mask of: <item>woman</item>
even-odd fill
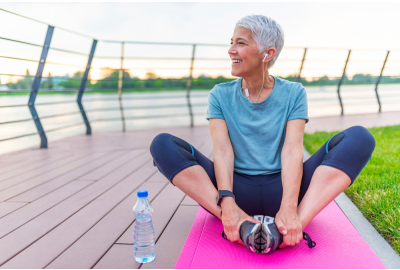
[[[228,83],[218,84],[210,91],[207,117],[213,142],[213,162],[203,155],[189,143],[168,133],[161,133],[154,138],[150,148],[154,160],[154,164],[172,183],[197,202],[210,213],[221,219],[227,239],[244,245],[256,252],[267,253],[277,248],[269,245],[261,247],[254,243],[255,226],[259,232],[261,226],[260,221],[251,216],[260,215],[274,217],[278,235],[273,235],[275,231],[262,229],[263,233],[269,234],[267,239],[279,239],[278,247],[292,246],[298,244],[303,237],[303,230],[316,215],[347,187],[352,184],[370,158],[375,146],[375,141],[371,133],[363,127],[355,126],[338,133],[328,141],[309,159],[303,163],[303,136],[308,117],[306,92],[302,84],[287,81],[269,74],[269,70],[277,59],[284,43],[282,29],[273,19],[260,15],[251,15],[243,18],[236,24],[228,53],[232,61],[231,74],[240,78]],[[244,228],[240,229],[242,224],[253,224]]]

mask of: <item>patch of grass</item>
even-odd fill
[[[373,135],[376,141],[376,146],[372,155],[372,158],[355,181],[354,184],[345,190],[345,194],[353,201],[363,214],[384,238],[389,242],[396,252],[400,255],[400,125],[375,128],[368,129]],[[339,132],[319,132],[304,135],[304,146],[311,154],[315,153],[327,140]]]

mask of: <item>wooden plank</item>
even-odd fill
[[[0,218],[22,207],[28,203],[25,202],[4,202],[0,203]]]
[[[139,268],[146,269],[172,269],[175,265],[188,235],[192,226],[193,222],[198,211],[199,207],[193,206],[181,205],[179,207],[161,236],[158,240],[156,246],[156,257],[154,261],[148,264],[144,264]]]
[[[169,181],[164,181],[168,183],[167,187],[156,197],[152,203],[151,203],[154,209],[153,216],[153,226],[154,226],[156,241],[163,231],[178,207],[182,200],[185,195],[182,191],[172,185]],[[122,244],[129,244],[133,245],[133,240],[132,235],[134,226],[134,222],[115,243]]]
[[[6,173],[2,173],[0,176],[0,190],[4,189],[3,184],[10,181],[12,182],[15,181],[29,179],[29,177],[33,177],[44,172],[51,170],[58,166],[61,166],[73,158],[71,154],[68,154],[54,158],[42,159],[32,164],[24,166],[23,168],[17,168],[13,170]]]
[[[40,157],[30,158],[27,157],[23,160],[14,160],[16,161],[10,160],[4,161],[0,161],[0,169],[2,172],[2,174],[12,171],[16,169],[20,169],[22,170],[26,168],[28,166],[30,166],[43,160],[47,160],[52,158],[51,156],[47,154]],[[64,152],[63,156],[67,156],[66,152],[65,154]]]
[[[163,231],[178,207],[184,195],[182,191],[170,184],[151,202],[154,209],[153,219],[154,231],[156,240],[158,240]],[[93,268],[116,268],[121,269],[129,267],[130,268],[138,268],[140,265],[133,259],[133,232],[134,222],[118,240],[104,256],[100,260]],[[115,251],[117,251],[122,251],[119,253]]]
[[[0,218],[0,238],[11,232],[26,223],[48,210],[72,195],[93,183],[89,181],[73,181],[68,184],[62,189],[57,190],[37,200],[2,218]]]
[[[18,174],[13,171],[11,172],[17,175],[0,182],[0,191],[6,190],[8,188],[14,186],[18,184],[26,181],[35,177],[39,176],[57,169],[64,166],[69,163],[75,160],[83,159],[86,157],[82,155],[77,156],[73,155],[70,155],[66,158],[61,160],[53,161],[49,160],[48,164],[36,169],[20,174]]]
[[[16,201],[31,202],[61,187],[61,188],[68,183],[77,179],[101,166],[107,166],[108,161],[116,159],[124,154],[120,152],[115,152],[94,160],[86,164],[82,164],[82,166],[71,171],[54,179],[20,194],[8,200],[9,201]],[[137,151],[137,155],[141,155],[141,152]]]
[[[111,248],[104,256],[94,267],[96,269],[135,269],[139,268],[141,264],[137,263],[134,258],[133,253],[133,245],[115,244]]]
[[[122,166],[127,163],[132,159],[136,157],[138,152],[142,154],[145,151],[141,150],[135,150],[133,151],[129,151],[127,155],[123,155],[110,162],[105,166],[103,166],[92,171],[79,178],[79,180],[98,180],[102,178],[106,175],[112,172],[116,169]]]
[[[126,227],[135,219],[132,210],[133,205],[136,201],[136,192],[132,191],[132,193],[114,208],[105,217],[102,209],[107,206],[105,200],[95,200],[96,208],[88,206],[63,223],[53,231],[20,253],[1,267],[7,268],[44,268],[50,263],[49,268],[58,268],[61,262],[65,263],[63,268],[80,268],[90,268],[96,261],[115,241],[121,234]],[[57,258],[55,262],[51,263],[59,254],[64,255],[63,251],[71,246],[76,246],[73,242],[80,243],[85,239],[89,241],[84,243],[84,247],[79,249],[78,254],[72,254],[73,260],[64,262]],[[148,189],[150,200],[154,198],[166,184],[159,183],[154,183],[145,182],[135,189]],[[98,256],[92,264],[82,255],[93,256]],[[104,248],[99,255],[95,255],[98,249]],[[92,214],[90,218],[85,217],[92,209]],[[89,265],[86,267],[78,267],[81,265]],[[93,219],[93,215],[99,216]],[[77,258],[83,257],[82,261]],[[88,235],[89,231],[93,234]],[[109,240],[112,243],[108,244]]]
[[[133,192],[122,202],[111,211],[80,238],[75,242],[52,262],[46,268],[56,269],[63,268],[92,268],[96,263],[116,241],[127,227],[134,221],[134,215],[132,211],[132,207],[136,203],[137,197],[136,192]],[[167,183],[155,182],[145,182],[136,189],[138,190],[145,189],[149,191],[149,198],[152,200],[167,185]]]
[[[97,210],[106,214],[109,210],[104,208],[105,203],[111,204],[117,202],[118,204],[118,196],[126,191],[126,185],[120,183],[129,183],[132,185],[139,184],[143,182],[156,172],[150,161],[149,154],[147,158],[139,157],[135,160],[131,161],[110,174],[107,175],[102,179],[92,184],[89,189],[85,189],[75,194],[31,221],[27,223],[11,233],[0,239],[0,265],[33,243],[42,238],[50,231],[51,235],[57,230],[52,230],[56,227],[59,228],[62,224],[69,224],[63,221],[69,220],[74,216],[74,220],[79,213],[85,213],[79,221],[78,226],[74,225],[66,227],[67,232],[53,236],[58,240],[52,247],[56,250],[56,245],[59,239],[60,243],[64,243],[60,238],[65,238],[65,241],[71,241],[70,236],[73,232],[83,226],[80,221],[84,221],[93,217],[94,222],[99,221]],[[108,190],[113,190],[106,195],[102,197]],[[142,166],[144,158],[146,166]],[[113,195],[108,197],[109,193]],[[88,208],[89,210],[81,211]]]
[[[99,205],[99,209],[103,206],[100,202],[105,201],[104,198],[97,200],[103,193],[122,182],[132,182],[141,183],[148,179],[151,175],[155,173],[155,168],[150,161],[150,154],[146,154],[131,161],[110,174],[92,184],[89,189],[84,189],[65,200],[19,228],[11,233],[0,239],[0,265],[2,264],[42,237],[69,218],[82,211],[79,211],[96,199],[96,203],[92,207]],[[69,232],[64,235],[57,235],[56,238],[64,237],[68,238]],[[85,215],[88,219],[93,214],[90,212]],[[114,197],[120,195],[112,193]],[[118,189],[121,193],[125,190]],[[76,228],[69,228],[73,230]]]
[[[78,158],[75,160],[71,160],[71,163],[64,164],[64,166],[58,168],[47,172],[43,174],[29,179],[29,180],[19,183],[8,188],[0,192],[0,201],[8,200],[28,190],[38,186],[54,179],[57,177],[75,169],[83,165],[104,155],[104,153],[97,153],[86,157]]]
[[[17,151],[4,154],[0,156],[0,161],[1,163],[5,161],[5,162],[10,161],[17,162],[29,160],[36,161],[42,159],[55,157],[60,156],[64,156],[66,152],[56,152],[50,151],[53,149],[27,148],[29,149],[24,149]]]
[[[184,199],[181,204],[181,205],[198,206],[200,205],[194,200],[188,196],[186,195]]]
[[[45,212],[6,236],[0,239],[0,264],[23,250],[29,251],[30,247],[26,249],[25,248],[40,241],[46,237],[53,228],[54,232],[58,227],[63,225],[62,221],[67,221],[77,215],[84,209],[92,204],[97,206],[92,206],[94,210],[105,211],[101,206],[103,202],[111,199],[106,197],[104,198],[98,194],[104,193],[105,194],[120,182],[125,181],[130,177],[130,181],[135,180],[135,173],[131,174],[131,172],[136,170],[135,162],[130,162],[113,171],[95,182],[90,187],[79,192]],[[51,153],[60,154],[65,148],[68,153],[87,153],[95,151],[102,151],[105,155],[109,149],[121,148],[126,150],[132,146],[132,141],[135,141],[135,147],[139,144],[142,150],[147,152],[153,138],[161,132],[153,131],[135,131],[130,134],[126,133],[124,134],[117,132],[114,134],[106,133],[94,140],[85,136],[70,141],[70,145],[60,144],[61,148]],[[189,129],[185,128],[177,129],[171,129],[171,133],[188,141],[198,149],[202,146],[205,136],[210,134],[207,126],[202,135],[197,128]],[[149,181],[158,184],[168,183],[164,176],[159,173],[157,177],[152,177]],[[156,168],[152,166],[152,160],[150,154],[148,159],[147,170],[152,172],[155,176]],[[126,192],[122,188],[118,193],[116,188],[111,194],[121,201],[123,198],[120,193]],[[77,146],[76,142],[81,142],[82,148],[72,149],[75,146]],[[95,144],[84,147],[88,141],[95,142]],[[47,254],[43,252],[39,257],[46,258]],[[45,183],[49,183],[61,177],[57,177]],[[91,229],[101,228],[97,224]],[[103,214],[104,219],[115,211],[113,209],[105,218]],[[66,233],[63,237],[68,238],[70,234]],[[59,233],[54,239],[61,238]],[[92,230],[87,231],[88,238]],[[102,147],[106,145],[112,146],[110,148]],[[102,224],[102,217],[98,223]],[[145,173],[142,171],[142,180]],[[18,256],[14,257],[19,261]],[[162,128],[162,133],[166,130]],[[99,176],[104,176],[100,172]],[[80,180],[85,180],[83,176]],[[7,250],[2,249],[7,246]],[[33,257],[31,261],[37,259]],[[162,206],[156,208],[162,209]],[[181,133],[176,132],[178,129]],[[169,184],[173,188],[178,189]]]

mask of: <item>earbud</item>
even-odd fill
[[[268,58],[268,54],[265,54],[264,59],[261,61],[264,62],[266,58],[267,56]]]

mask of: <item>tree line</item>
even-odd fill
[[[145,79],[141,79],[132,75],[129,72],[123,71],[123,89],[128,90],[159,89],[186,89],[189,77],[175,78],[161,78],[152,72],[148,72]],[[50,72],[45,78],[42,78],[40,89],[53,90],[63,90],[68,89],[75,90],[79,88],[83,74],[84,73],[79,71],[74,73],[72,77],[67,76],[61,77],[52,77]],[[113,90],[118,89],[119,74],[119,70],[107,69],[103,74],[103,78],[99,80],[87,80],[86,89],[97,90]],[[203,75],[192,79],[192,89],[210,89],[217,84],[231,81],[234,79],[221,76],[215,77],[210,77]],[[317,86],[338,85],[340,78],[333,78],[325,76],[308,79],[304,78],[300,78],[300,82],[305,86]],[[369,74],[356,74],[350,78],[345,75],[341,84],[375,84],[378,78]],[[16,89],[29,91],[32,86],[33,78],[27,69],[26,76],[19,80],[7,82],[5,85],[11,90]],[[400,83],[400,77],[394,76],[382,76],[380,83]],[[297,76],[290,75],[282,78],[291,81],[297,81]]]

